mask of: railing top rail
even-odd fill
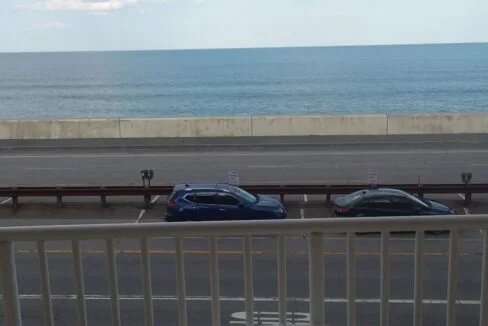
[[[214,222],[151,223],[135,224],[131,223],[79,225],[31,226],[7,227],[0,228],[0,241],[70,240],[89,240],[113,238],[169,237],[249,235],[262,235],[266,234],[281,235],[286,235],[318,232],[325,233],[359,232],[400,231],[466,229],[488,228],[488,214],[480,214],[478,215],[425,216],[340,218],[330,218],[305,220],[295,219],[276,221],[236,221]]]

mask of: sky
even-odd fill
[[[484,0],[0,0],[0,52],[79,51],[220,48],[359,45],[488,42],[488,1]]]

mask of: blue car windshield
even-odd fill
[[[230,187],[231,192],[232,192],[239,197],[247,202],[253,203],[257,201],[257,197],[242,189],[238,187]]]

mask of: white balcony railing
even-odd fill
[[[108,278],[110,293],[113,325],[121,325],[116,260],[114,239],[140,239],[142,267],[145,325],[154,326],[149,245],[150,238],[175,237],[175,243],[178,313],[179,325],[187,326],[187,316],[183,241],[185,237],[209,237],[209,253],[212,325],[219,326],[221,318],[220,311],[217,238],[223,236],[243,236],[243,242],[246,325],[253,325],[253,277],[251,237],[258,235],[275,235],[277,239],[277,255],[278,307],[279,323],[285,326],[287,319],[286,255],[285,240],[288,235],[307,235],[309,246],[309,305],[311,325],[324,325],[325,316],[324,277],[324,235],[328,233],[347,233],[347,325],[356,325],[356,299],[355,232],[381,232],[381,268],[379,277],[381,281],[380,300],[380,325],[389,326],[390,280],[389,256],[390,250],[390,231],[415,231],[414,288],[413,309],[414,325],[421,325],[423,308],[423,278],[424,230],[450,229],[446,325],[451,326],[455,325],[460,230],[466,229],[485,229],[488,224],[488,215],[471,215],[467,216],[435,216],[346,219],[329,219],[239,222],[122,224],[15,227],[0,228],[0,266],[4,321],[6,326],[17,326],[22,325],[15,259],[14,242],[35,242],[37,246],[41,287],[42,307],[46,326],[54,325],[49,272],[45,241],[69,240],[72,244],[72,254],[76,286],[76,296],[79,325],[88,326],[80,245],[83,240],[105,240],[109,273]],[[488,232],[483,232],[483,244],[480,301],[480,326],[488,326]]]

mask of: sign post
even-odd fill
[[[375,170],[369,170],[368,173],[368,183],[370,187],[376,187],[378,184],[378,178],[377,171]]]
[[[228,173],[228,182],[231,184],[235,185],[239,185],[240,183],[240,176],[239,171],[235,170],[229,170]]]

